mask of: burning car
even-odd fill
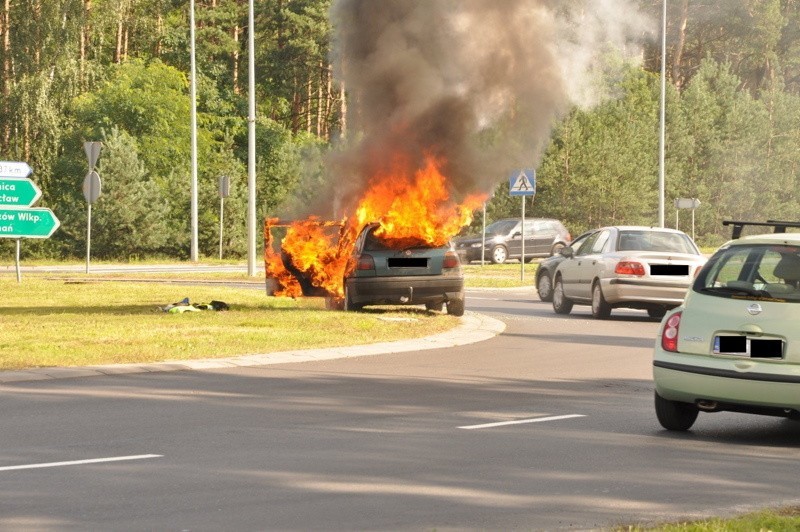
[[[378,236],[380,225],[376,223],[365,226],[356,241],[352,258],[354,266],[344,278],[344,294],[340,305],[345,310],[360,310],[364,305],[378,304],[425,305],[428,310],[441,310],[445,306],[449,315],[462,316],[465,308],[464,281],[459,260],[451,244],[432,246],[419,243],[403,249],[393,248]]]

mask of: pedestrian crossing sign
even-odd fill
[[[534,196],[536,192],[536,171],[532,169],[524,169],[513,172],[509,178],[509,188],[511,196]]]

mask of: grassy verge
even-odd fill
[[[730,519],[717,518],[694,522],[669,524],[652,527],[646,527],[630,526],[618,528],[616,532],[642,532],[647,531],[670,532],[744,532],[759,531],[786,532],[800,530],[800,507],[791,507],[782,509],[761,511]]]
[[[535,274],[538,267],[538,263],[529,263],[524,265],[524,281],[521,279],[522,275],[520,263],[512,263],[510,264],[472,264],[462,266],[465,276],[465,286],[473,288],[501,288],[524,287],[533,287],[535,283]]]
[[[19,285],[13,276],[0,277],[0,289],[5,294],[0,307],[0,370],[47,366],[70,366],[176,360],[261,353],[301,348],[343,346],[424,336],[450,329],[459,322],[456,318],[413,308],[401,308],[363,313],[323,312],[324,302],[318,298],[289,299],[268,297],[258,290],[229,288],[224,286],[178,285],[151,283],[84,282],[46,279],[28,274]],[[157,308],[180,300],[186,297],[196,303],[220,300],[229,304],[232,310],[221,312],[209,311],[178,314],[164,313]]]

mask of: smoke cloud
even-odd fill
[[[344,213],[366,188],[371,177],[383,173],[400,160],[411,169],[422,167],[423,157],[433,155],[443,162],[442,173],[447,176],[456,202],[470,193],[488,193],[514,169],[536,167],[547,144],[554,121],[573,105],[592,105],[608,91],[599,90],[596,74],[603,71],[602,57],[613,49],[628,57],[640,55],[636,43],[643,38],[649,25],[632,0],[574,0],[566,3],[555,0],[334,0],[331,11],[335,32],[336,74],[348,92],[347,139],[328,164],[334,189],[327,198],[337,197],[337,210]]]

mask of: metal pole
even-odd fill
[[[223,227],[224,205],[224,198],[220,196],[220,214],[219,237],[219,259],[222,260],[223,256]]]
[[[16,269],[16,276],[18,284],[22,283],[21,282],[21,278],[20,257],[20,244],[21,240],[17,238],[16,243],[15,263]]]
[[[86,264],[85,273],[89,274],[90,270],[90,259],[91,237],[91,225],[92,211],[92,207],[91,203],[87,203],[87,241],[86,260]]]
[[[692,238],[694,241],[695,237],[695,208],[692,208]]]
[[[197,135],[196,130],[197,126],[196,109],[196,73],[195,50],[195,0],[190,0],[190,68],[191,72],[190,89],[190,95],[191,103],[190,110],[191,144],[191,240],[190,259],[193,263],[198,261],[198,210],[197,155]]]
[[[521,281],[524,281],[525,249],[525,214],[526,196],[522,196],[522,204],[521,227],[521,255],[520,259],[521,269]]]
[[[667,0],[663,0],[662,26],[661,83],[660,108],[659,157],[659,177],[658,181],[659,199],[659,227],[665,227],[665,158],[664,154],[665,146],[665,104],[666,82],[666,30]]]
[[[249,92],[248,97],[249,106],[248,119],[248,199],[247,218],[248,240],[248,261],[247,268],[248,276],[255,276],[256,250],[256,176],[255,171],[256,161],[255,128],[255,68],[254,35],[255,30],[254,15],[254,0],[249,0],[249,7],[248,52],[249,56],[248,67]]]
[[[486,232],[485,234],[486,228],[486,201],[483,204],[483,209],[482,232],[481,255],[481,268],[484,264],[485,260],[485,250]]]

